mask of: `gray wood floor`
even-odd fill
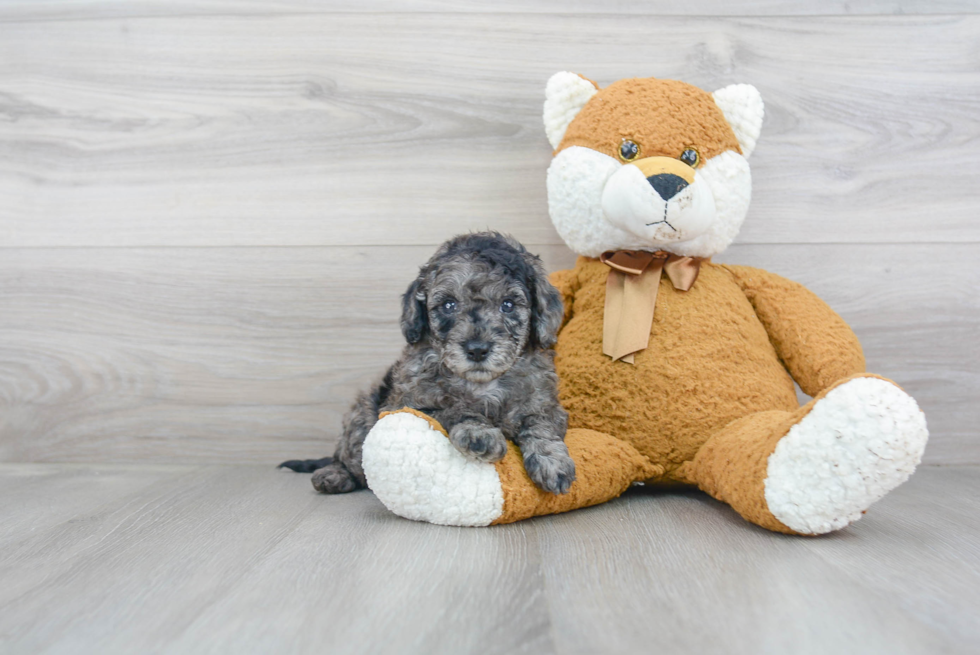
[[[768,533],[743,522],[727,508],[697,493],[657,493],[636,489],[608,505],[496,528],[458,529],[411,522],[390,515],[368,491],[334,498],[314,494],[307,477],[260,466],[220,467],[185,465],[0,464],[0,650],[4,653],[627,653],[975,653],[980,642],[980,558],[980,467],[925,467],[850,528],[822,538],[796,538]]]

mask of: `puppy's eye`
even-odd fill
[[[688,148],[680,155],[679,160],[693,168],[696,168],[700,162],[700,156],[697,150],[693,148]]]
[[[503,301],[501,305],[500,310],[504,313],[509,313],[513,312],[515,305],[513,301],[508,299]]]
[[[446,300],[440,305],[440,309],[447,313],[451,313],[455,312],[458,303],[454,300]]]
[[[639,145],[632,141],[633,140],[624,139],[621,144],[619,151],[619,154],[622,160],[629,162],[634,160],[638,157],[640,150]]]

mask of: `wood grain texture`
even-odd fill
[[[40,4],[87,20],[0,22],[0,241],[11,247],[437,244],[454,232],[493,225],[537,246],[560,243],[547,218],[544,177],[550,156],[540,120],[544,81],[557,70],[578,70],[605,84],[622,77],[648,75],[682,79],[709,89],[738,81],[756,84],[767,101],[768,117],[754,160],[754,204],[741,243],[882,242],[978,242],[974,186],[980,172],[980,73],[975,52],[980,16],[707,17],[547,14],[381,13],[288,13],[301,3],[249,3],[257,15],[170,16],[163,3],[143,3],[149,17],[97,18],[114,3]],[[30,11],[15,3],[6,14]]]
[[[0,249],[0,461],[153,462],[277,462],[287,458],[322,456],[331,452],[343,415],[356,393],[380,376],[401,349],[399,296],[434,248],[408,246],[371,248]],[[933,463],[980,463],[976,426],[980,420],[980,358],[975,337],[980,315],[980,271],[975,244],[914,246],[908,245],[735,246],[718,260],[758,266],[807,284],[850,322],[863,341],[870,370],[896,380],[918,399],[927,416],[932,435],[925,461]],[[564,246],[539,248],[550,270],[570,266],[575,258]]]
[[[233,592],[212,604],[171,646],[175,653],[252,650],[281,652],[283,636],[293,634],[291,651],[361,654],[366,652],[477,653],[492,655],[555,653],[551,640],[549,608],[535,540],[520,528],[499,532],[444,527],[406,521],[391,514],[368,492],[350,496],[352,503],[333,503],[321,496],[311,500],[318,505],[313,514],[257,566],[251,567]],[[315,495],[305,475],[286,481],[305,497]],[[287,592],[268,602],[272,589]],[[309,627],[329,623],[329,631]],[[270,475],[266,472],[255,475],[258,480]],[[243,625],[256,626],[242,631]]]
[[[354,394],[381,376],[405,344],[398,328],[401,295],[435,248],[426,247],[379,248],[107,249],[4,250],[0,267],[0,460],[97,461],[276,461],[330,448]],[[547,263],[554,268],[573,262],[569,251],[551,247],[545,251]]]
[[[973,653],[980,634],[975,618],[980,609],[980,523],[977,518],[980,468],[925,467],[846,530],[815,539],[772,534],[746,523],[725,506],[697,493],[651,493],[638,488],[603,506],[494,528],[458,529],[411,522],[390,515],[369,491],[331,497],[314,494],[307,477],[260,467],[147,467],[144,484],[135,484],[139,468],[98,465],[0,464],[0,489],[16,488],[26,480],[33,505],[0,503],[0,525],[17,525],[0,550],[0,648],[6,653],[48,652],[261,653],[546,653],[674,652],[742,654],[856,652],[867,654]]]
[[[871,586],[901,605],[905,611],[932,626],[934,630],[975,645],[979,642],[976,604],[980,599],[980,588],[977,584],[977,568],[974,563],[980,555],[980,547],[976,538],[961,542],[959,536],[972,531],[977,524],[980,479],[976,469],[943,468],[914,478],[911,488],[899,490],[900,503],[885,501],[871,509],[883,530],[881,539],[869,538],[868,532],[825,543],[807,541],[804,545],[860,585]],[[931,516],[927,529],[913,538],[907,538],[920,527],[919,517]],[[947,595],[961,600],[947,608],[936,600]],[[866,566],[866,558],[873,557],[882,565],[882,569]],[[919,577],[915,574],[923,565],[932,569],[928,575]],[[918,559],[922,564],[910,568],[908,563]],[[908,584],[910,578],[918,578],[912,585]]]
[[[623,0],[472,0],[465,2],[457,0],[338,0],[327,2],[316,0],[201,0],[195,3],[184,0],[3,0],[0,4],[0,20],[12,21],[67,20],[102,18],[140,18],[153,16],[278,15],[301,13],[306,14],[361,13],[509,13],[522,14],[563,13],[681,16],[788,16],[857,15],[980,14],[980,4],[974,0],[837,0],[793,0],[741,0],[735,5],[725,0],[687,0],[682,3],[665,0],[639,2]]]
[[[6,514],[0,524],[0,552],[10,547],[30,533],[41,532],[73,520],[81,513],[89,512],[94,507],[131,497],[150,487],[155,487],[190,470],[190,466],[167,466],[137,465],[132,466],[106,465],[64,466],[21,464],[16,465],[0,464],[0,496],[5,507],[16,512]],[[9,593],[14,582],[5,576],[1,576]]]
[[[552,269],[573,261],[547,220],[544,177],[550,156],[539,120],[544,82],[557,69],[577,69],[604,83],[632,75],[660,74],[712,88],[740,80],[757,84],[768,103],[766,130],[754,157],[754,204],[738,245],[720,259],[763,266],[809,285],[853,323],[865,345],[870,369],[901,382],[925,408],[933,435],[927,462],[980,463],[977,437],[980,354],[976,338],[980,271],[974,183],[980,173],[980,68],[976,59],[977,3],[906,1],[793,3],[759,0],[734,6],[710,0],[675,3],[516,2],[454,4],[436,0],[396,6],[390,1],[312,3],[306,0],[188,1],[0,1],[0,302],[0,461],[274,462],[285,456],[316,456],[330,449],[352,395],[379,374],[398,352],[397,296],[436,243],[459,231],[492,227],[512,233],[542,252]]]
[[[755,527],[749,529],[732,510],[699,494],[630,493],[614,505],[564,515],[535,524],[544,546],[541,557],[550,596],[574,599],[555,614],[555,634],[559,653],[629,652],[642,643],[655,643],[662,652],[722,653],[934,652],[948,648],[950,652],[969,652],[979,635],[973,617],[980,594],[963,586],[977,583],[978,574],[969,565],[980,554],[968,536],[976,528],[976,470],[923,469],[912,481],[880,502],[859,522],[841,532],[814,539],[777,536]],[[955,510],[946,509],[944,494],[919,501],[927,484],[931,494],[940,486],[963,498]],[[962,521],[959,507],[972,507],[975,515]],[[934,557],[922,555],[930,548],[938,551]],[[948,606],[941,598],[957,598]]]

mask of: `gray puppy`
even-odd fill
[[[575,466],[563,441],[567,426],[567,414],[558,402],[553,346],[563,318],[562,297],[549,281],[539,258],[531,254],[515,239],[491,232],[458,236],[442,245],[403,295],[401,329],[409,345],[377,386],[359,396],[344,422],[343,434],[333,457],[316,460],[291,460],[279,465],[299,472],[315,471],[311,482],[322,493],[343,493],[367,486],[361,462],[363,441],[383,411],[409,407],[428,413],[445,427],[454,446],[468,458],[491,463],[504,457],[509,438],[520,447],[526,472],[538,487],[552,493],[566,493],[575,478]]]

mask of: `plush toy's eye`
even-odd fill
[[[440,307],[445,313],[454,313],[457,307],[457,302],[451,298],[447,300],[443,301]]]
[[[513,312],[515,305],[512,300],[507,299],[503,301],[500,308],[501,312],[505,313],[509,313]]]
[[[700,164],[700,156],[697,150],[693,148],[688,148],[679,156],[679,160],[695,169]]]
[[[632,141],[633,140],[624,139],[621,144],[619,151],[621,159],[628,162],[632,161],[638,157],[640,150],[639,145]]]

